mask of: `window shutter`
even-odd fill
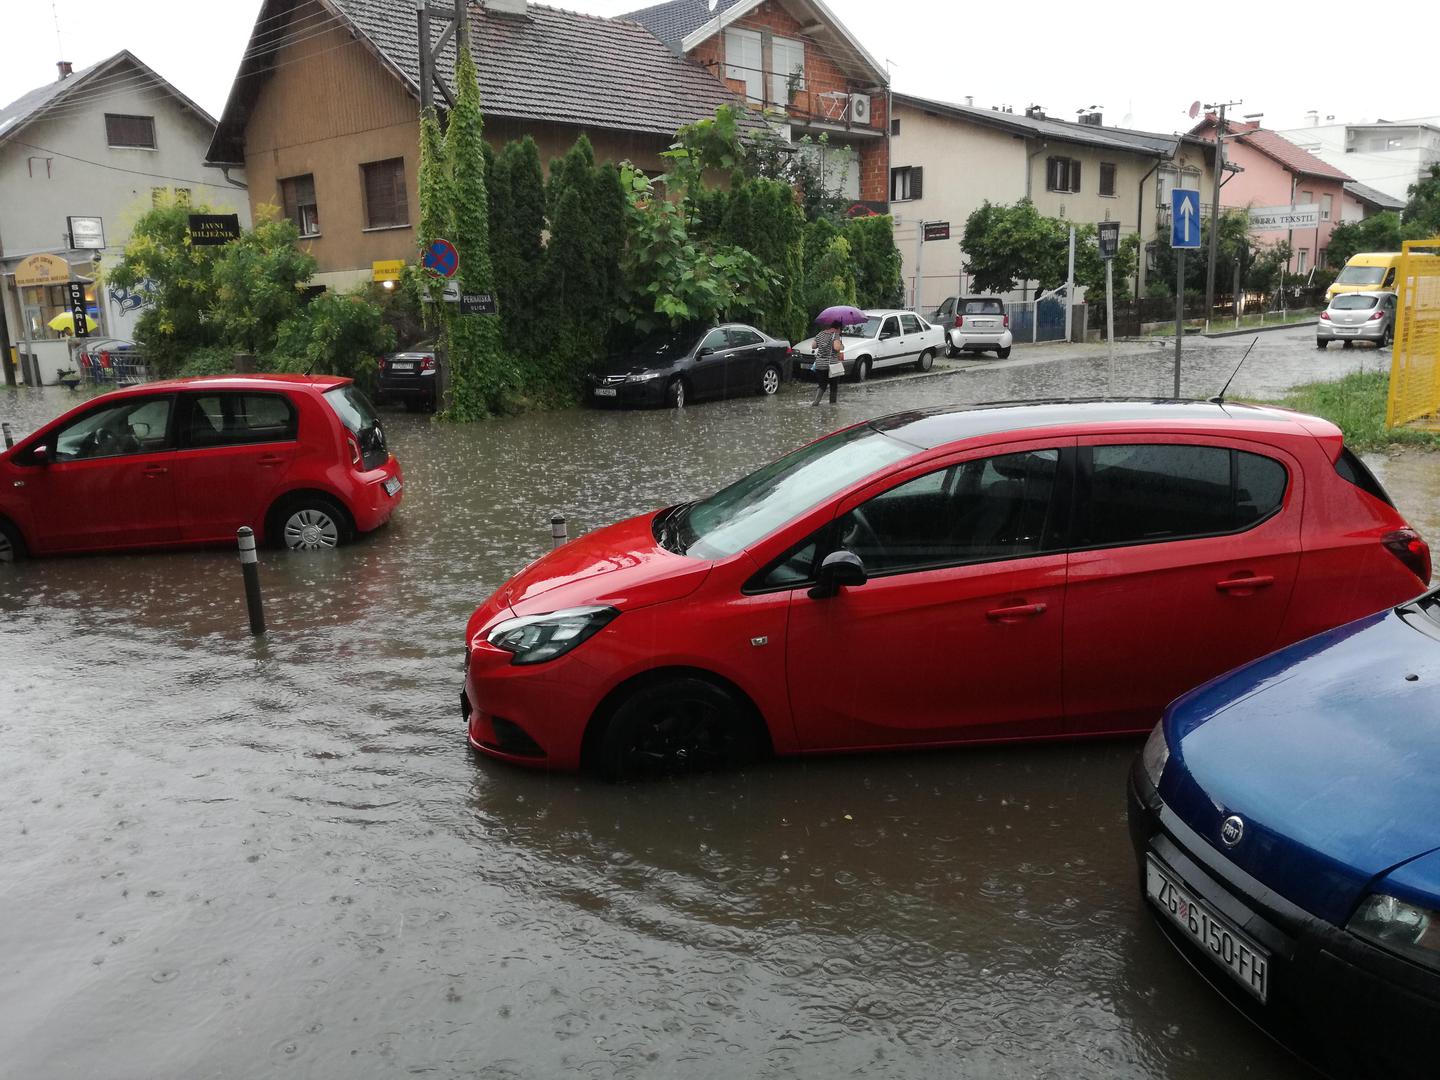
[[[1076,193],[1081,192],[1081,162],[1076,159],[1071,159],[1070,166],[1070,182],[1069,191]]]
[[[913,167],[910,171],[910,191],[909,198],[917,200],[923,196],[923,167]]]

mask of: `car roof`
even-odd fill
[[[322,392],[353,382],[348,378],[325,375],[265,374],[247,375],[197,376],[146,383],[122,389],[112,393],[130,395],[160,391],[177,391],[202,389],[225,390],[273,390],[288,387],[312,387]]]
[[[992,434],[1063,427],[1089,429],[1092,434],[1116,429],[1140,431],[1151,429],[1202,431],[1224,430],[1281,433],[1297,437],[1341,434],[1330,422],[1288,410],[1230,402],[1152,399],[1067,399],[1025,402],[1011,401],[938,407],[891,414],[868,423],[875,430],[925,451],[951,443]]]

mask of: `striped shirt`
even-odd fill
[[[818,360],[825,362],[836,361],[838,357],[835,347],[835,341],[840,332],[833,328],[827,328],[815,336],[815,354]]]

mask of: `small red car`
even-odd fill
[[[402,475],[370,403],[348,378],[259,375],[184,379],[132,387],[96,397],[61,416],[0,455],[0,562],[35,555],[233,542],[239,526],[250,525],[261,540],[294,549],[333,547],[388,521],[401,499]]]
[[[989,406],[902,413],[841,431],[789,454],[709,498],[623,521],[567,544],[523,570],[474,613],[467,627],[463,708],[471,746],[493,758],[558,770],[589,766],[612,778],[735,763],[766,750],[785,755],[1144,733],[1175,695],[1276,648],[1413,596],[1430,578],[1430,552],[1328,421],[1283,410],[1203,402],[1072,402]]]

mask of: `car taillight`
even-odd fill
[[[1004,314],[1002,318],[1003,327],[1007,329],[1009,328],[1009,318],[1008,314]]]
[[[349,449],[352,465],[359,467],[362,461],[361,452],[355,439],[347,436],[346,441]]]
[[[958,329],[963,328],[964,319],[964,315],[957,315],[954,321],[953,328]]]
[[[385,356],[379,356],[376,358],[377,368],[383,370],[385,366]]]
[[[1330,321],[1331,317],[1328,311],[1322,311],[1319,316],[1320,319],[1326,321]]]
[[[1384,546],[1418,577],[1423,584],[1429,584],[1431,573],[1431,558],[1429,546],[1419,533],[1409,527],[1386,534],[1382,539]]]
[[[434,370],[436,363],[434,356],[427,356],[422,359],[421,366],[422,370]]]
[[[1383,311],[1376,311],[1370,316],[1368,321],[1375,321],[1383,319],[1385,314]]]

